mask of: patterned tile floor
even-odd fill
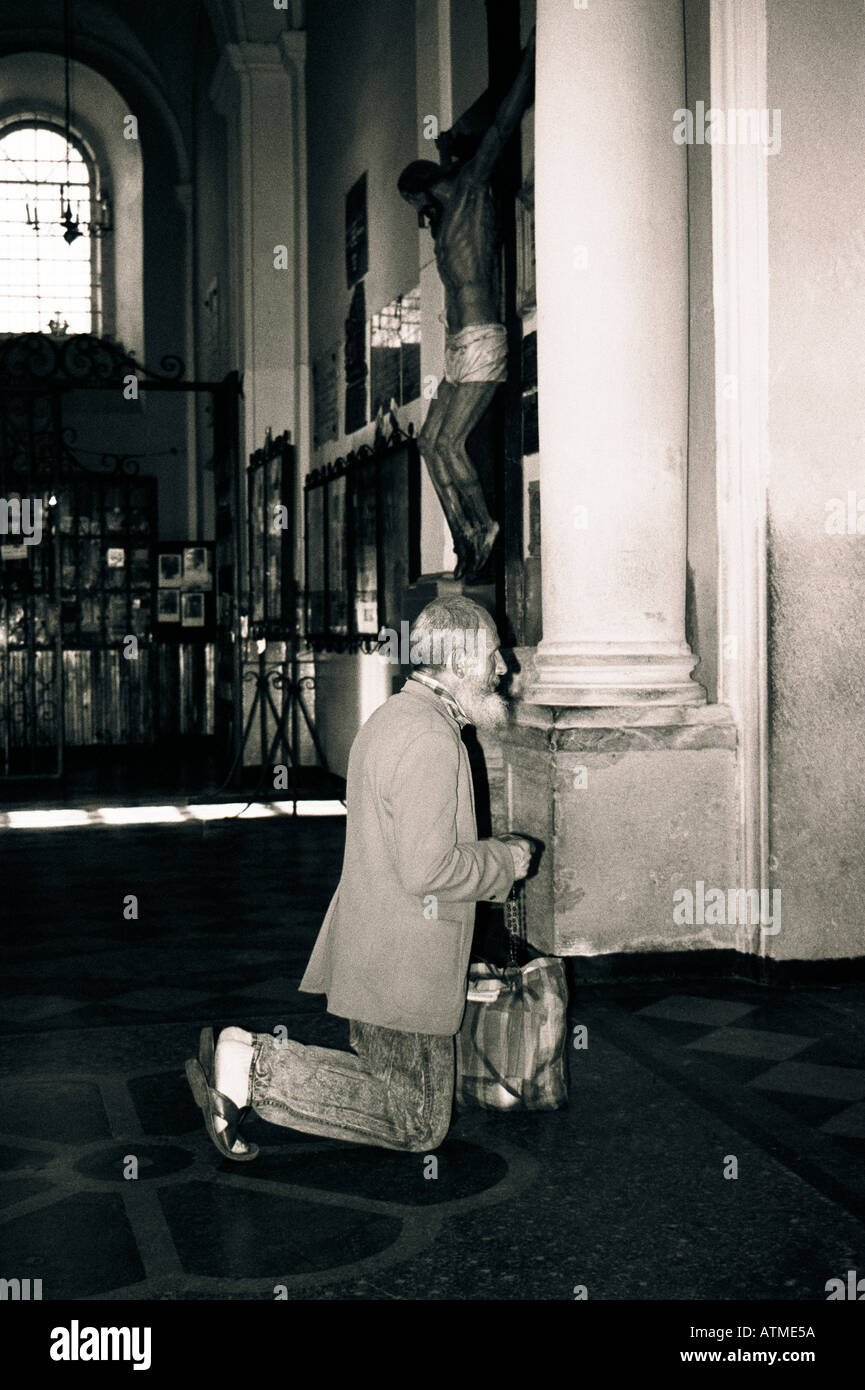
[[[543,1115],[463,1113],[439,1151],[437,1177],[423,1157],[317,1140],[252,1119],[246,1131],[264,1150],[248,1167],[222,1161],[206,1139],[182,1071],[203,1023],[238,1023],[260,1032],[284,1024],[290,1036],[327,1046],[345,1046],[347,1027],[295,989],[339,871],[345,821],[281,819],[44,831],[6,830],[0,838],[4,967],[0,1009],[0,1277],[42,1278],[44,1299],[272,1299],[282,1286],[290,1299],[570,1299],[578,1283],[599,1299],[825,1299],[825,1282],[865,1264],[865,987],[770,991],[743,982],[585,986],[574,990],[572,1022],[588,1028],[588,1048],[570,1052],[570,1109]],[[137,919],[123,917],[128,895],[137,897]],[[739,1177],[724,1179],[732,1155]]]

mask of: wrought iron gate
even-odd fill
[[[63,765],[63,680],[59,604],[59,566],[53,514],[62,447],[61,399],[59,393],[23,386],[15,392],[0,390],[0,777],[61,776]]]
[[[76,453],[72,433],[64,424],[63,402],[72,390],[103,391],[149,391],[210,392],[213,410],[213,459],[217,488],[217,726],[230,761],[234,741],[239,685],[239,645],[235,631],[238,605],[237,522],[239,377],[233,371],[221,382],[187,381],[179,357],[163,357],[159,373],[139,363],[118,344],[86,335],[60,336],[30,334],[0,339],[0,781],[64,776],[64,711],[63,634],[59,502],[71,480],[87,474],[128,480],[139,472],[140,460],[132,455],[105,454],[89,466]]]

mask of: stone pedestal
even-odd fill
[[[736,946],[739,928],[676,920],[677,890],[736,885],[736,723],[727,707],[706,707],[704,690],[690,678],[697,659],[685,639],[688,398],[688,231],[686,150],[673,141],[672,113],[686,105],[683,21],[680,0],[616,0],[580,8],[554,0],[538,0],[535,153],[542,602],[542,638],[536,649],[519,652],[512,723],[496,740],[480,735],[494,776],[493,829],[525,831],[545,843],[538,875],[527,883],[527,928],[533,946],[556,955],[591,955]]]
[[[527,926],[532,946],[560,956],[736,947],[745,941],[741,928],[674,921],[675,891],[683,888],[695,891],[696,882],[725,890],[737,886],[735,805],[736,727],[726,707],[534,711],[518,704],[515,721],[501,734],[480,736],[489,769],[494,833],[511,828],[540,838],[545,847],[537,876],[527,882]]]

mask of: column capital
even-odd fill
[[[229,95],[236,77],[236,73],[228,57],[226,48],[221,54],[212,78],[209,91],[209,96],[211,103],[217,112],[222,115],[227,115],[230,106]]]
[[[282,68],[282,60],[279,42],[268,43],[244,41],[244,42],[226,45],[224,52],[235,71],[241,75],[264,71],[275,71]]]
[[[289,76],[291,67],[298,71],[303,72],[302,64],[298,67],[298,54],[305,54],[305,34],[286,31],[274,43],[245,42],[225,44],[214,74],[210,88],[210,99],[215,108],[222,114],[226,114],[229,107],[229,94],[236,79],[278,75]]]
[[[295,29],[283,31],[280,35],[278,45],[283,65],[291,76],[302,79],[305,74],[307,47],[307,36],[305,31]]]

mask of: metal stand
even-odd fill
[[[275,662],[267,660],[266,639],[259,639],[258,661],[244,671],[242,681],[255,683],[255,693],[237,752],[225,781],[219,788],[220,792],[227,790],[233,782],[242,761],[258,710],[260,725],[260,747],[264,748],[267,735],[267,712],[269,708],[276,723],[276,728],[250,799],[259,798],[269,769],[273,768],[275,755],[278,746],[292,774],[291,783],[293,814],[297,815],[297,786],[296,771],[298,764],[299,714],[303,717],[313,742],[322,770],[329,772],[328,765],[303,693],[314,686],[314,676],[299,677],[296,638],[285,638],[286,652],[283,660]],[[274,701],[272,690],[281,692],[281,704],[279,709]],[[289,716],[291,720],[290,735],[288,729]]]

